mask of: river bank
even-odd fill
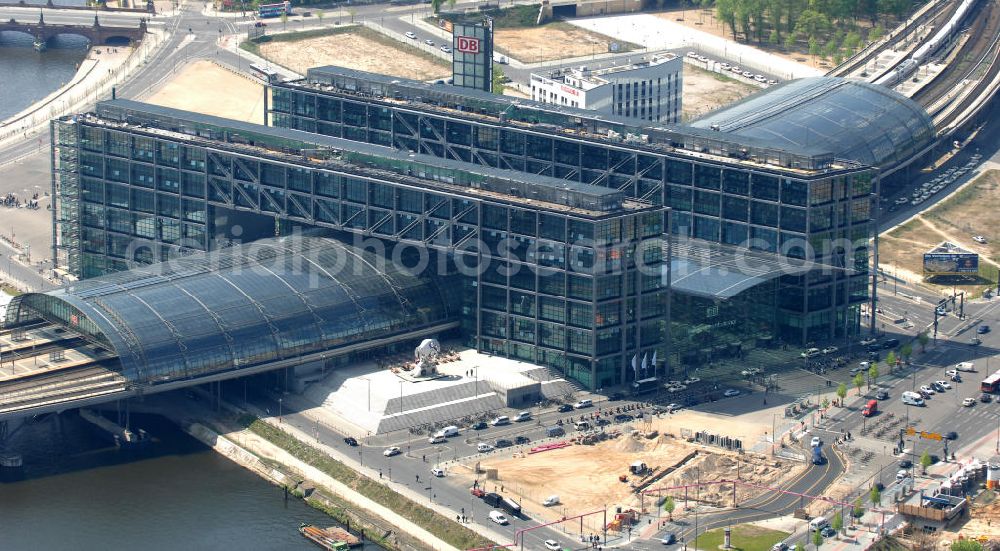
[[[134,70],[142,65],[145,61],[169,35],[159,29],[150,29],[147,34],[137,47],[118,47],[98,46],[90,49],[84,61],[68,83],[0,124],[0,148],[10,143],[28,139],[41,129],[47,127],[50,120],[68,113],[84,110],[87,105],[110,93],[112,87],[124,81]]]
[[[325,527],[336,523],[327,516],[296,499],[285,499],[281,488],[268,483],[180,431],[173,422],[157,416],[132,413],[131,426],[148,431],[150,444],[136,449],[115,448],[105,436],[72,412],[35,419],[13,436],[13,444],[24,457],[22,480],[0,483],[0,501],[4,514],[4,530],[0,545],[4,551],[130,549],[149,551],[240,549],[295,550],[306,551],[317,548],[296,531],[302,522]],[[368,543],[362,551],[374,551],[379,548]]]

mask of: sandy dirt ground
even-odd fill
[[[186,66],[146,101],[159,105],[260,124],[264,119],[263,86],[259,84],[220,67],[209,61],[201,60]],[[227,94],[218,94],[218,90],[225,90]]]
[[[541,27],[513,28],[496,29],[494,33],[495,46],[496,50],[525,63],[530,63],[608,53],[609,44],[615,39],[587,30],[562,23],[552,23]]]
[[[916,217],[904,225],[883,234],[880,239],[879,259],[883,269],[896,272],[900,277],[914,282],[922,280],[922,254],[943,241],[949,241],[980,254],[980,262],[996,265],[998,259],[994,247],[1000,239],[1000,226],[984,221],[991,220],[1000,209],[1000,170],[989,170],[979,176],[971,183],[948,199]],[[985,246],[971,240],[971,235],[984,235],[988,242]]]
[[[436,62],[427,57],[416,55],[398,47],[389,47],[384,43],[359,33],[342,33],[292,42],[274,42],[261,44],[260,51],[262,56],[276,63],[304,75],[308,68],[326,65],[336,65],[361,70],[420,80],[427,80],[450,77],[451,70],[444,61]],[[357,55],[362,51],[366,55]]]
[[[692,66],[684,63],[683,75],[682,120],[687,121],[729,104],[760,90],[760,88]]]
[[[721,23],[715,18],[714,10],[706,9],[688,9],[661,12],[654,15],[661,18],[726,39],[732,40],[733,36],[728,26]],[[809,54],[804,42],[798,45],[800,50],[786,51],[784,47],[773,46],[769,44],[758,44],[754,42],[739,41],[781,57],[814,67],[828,69],[833,67],[832,61],[826,61],[820,56],[814,56]]]
[[[684,413],[634,425],[640,432],[627,434],[592,445],[581,445],[535,454],[518,453],[512,457],[506,454],[480,460],[480,469],[497,469],[498,480],[485,482],[487,491],[502,490],[502,494],[518,496],[525,511],[548,520],[557,520],[566,511],[602,510],[604,506],[654,510],[653,498],[640,499],[632,490],[632,485],[641,482],[642,478],[630,476],[626,484],[617,477],[628,473],[630,463],[641,460],[657,472],[677,466],[676,470],[654,483],[652,487],[668,487],[696,481],[735,479],[738,473],[742,480],[768,485],[799,473],[804,467],[748,453],[741,455],[721,449],[688,443],[679,437],[681,427],[696,430],[718,425],[718,416],[693,412]],[[732,496],[732,485],[718,485],[690,491],[689,499],[693,502],[697,496],[706,505],[730,506]],[[748,441],[763,434],[764,427],[756,423],[727,419],[727,431]],[[471,486],[473,478],[485,481],[485,474],[476,475],[469,469],[452,469],[451,475],[460,477]],[[560,495],[562,505],[547,509],[540,504],[547,497],[554,494]],[[678,491],[674,495],[676,506],[675,515],[682,515],[684,492]],[[739,488],[738,500],[750,498],[750,488]],[[600,518],[585,523],[598,530]],[[645,437],[646,431],[656,430],[658,435],[651,439]],[[621,426],[613,425],[608,430],[620,430]],[[698,452],[697,456],[688,459],[691,452]]]

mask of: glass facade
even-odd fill
[[[42,319],[68,326],[106,344],[117,352],[124,374],[134,385],[147,386],[248,368],[423,329],[453,326],[459,315],[458,287],[453,276],[415,276],[397,264],[383,260],[373,253],[331,239],[300,236],[266,239],[209,253],[197,253],[162,263],[86,280],[46,293],[30,293],[16,297],[7,308],[6,321],[9,327]]]
[[[382,101],[377,94],[354,94],[342,87],[365,80],[356,70],[347,78],[329,77],[322,88],[294,83],[276,85],[272,90],[271,118],[276,126],[307,130],[344,138],[384,144],[403,150],[504,169],[527,172],[624,191],[628,196],[671,207],[669,233],[780,254],[791,259],[808,259],[828,268],[810,276],[782,276],[782,300],[775,303],[784,323],[779,337],[788,343],[803,343],[856,334],[861,329],[857,305],[867,300],[868,240],[873,231],[872,206],[877,190],[877,170],[849,165],[821,170],[802,170],[702,155],[680,149],[630,145],[552,124],[509,124],[502,115],[494,118],[453,107],[460,99],[405,97],[395,87],[382,90],[397,101]],[[366,122],[377,114],[392,123],[386,128],[375,128]],[[366,114],[348,123],[341,114],[351,110]],[[317,112],[319,104],[327,106],[327,117],[302,114]],[[559,114],[564,123],[572,118]],[[369,85],[380,86],[376,78]]]
[[[116,105],[125,106],[113,120],[96,117],[53,121],[53,147],[58,159],[80,158],[79,163],[56,162],[58,245],[73,274],[86,278],[226,246],[225,229],[257,227],[281,234],[295,227],[335,230],[406,257],[430,250],[445,259],[446,273],[461,273],[462,326],[470,344],[481,350],[556,368],[593,389],[629,380],[628,359],[658,345],[664,332],[667,287],[662,276],[664,234],[669,225],[664,206],[622,199],[617,191],[525,175],[516,181],[510,173],[423,157],[393,156],[391,150],[339,150],[335,155],[289,154],[317,147],[307,143],[295,143],[286,130],[244,125],[226,128],[224,119],[182,114],[120,100],[98,106],[109,118]],[[122,124],[121,120],[139,121],[142,125]]]

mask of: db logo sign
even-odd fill
[[[456,49],[461,52],[465,53],[474,54],[480,53],[480,40],[472,37],[458,36],[456,43]]]

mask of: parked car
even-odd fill
[[[836,535],[836,531],[831,527],[829,526],[825,526],[821,531],[821,535],[826,538],[832,537]]]
[[[740,395],[741,391],[736,389],[728,389],[722,394],[726,397],[735,397]]]
[[[874,338],[867,338],[861,340],[860,343],[863,346],[868,346],[876,343],[878,339]]]
[[[353,437],[344,437],[344,442],[350,446],[355,447],[359,445],[358,441]]]
[[[633,420],[634,418],[633,416],[626,414],[619,414],[614,417],[615,422],[622,423],[629,422]]]
[[[975,405],[976,401],[974,398],[968,397],[963,400],[963,406],[966,407],[971,407]]]
[[[434,45],[435,47],[435,43],[433,40],[427,39],[425,40],[425,44],[426,44],[433,47]]]
[[[581,409],[591,407],[593,404],[592,400],[588,399],[583,399],[576,402],[572,407],[576,409]]]
[[[897,472],[896,476],[896,480],[898,481],[902,481],[903,480],[909,476],[908,472],[904,469],[902,469]]]
[[[515,437],[515,442],[517,445],[521,445],[526,444],[530,442],[530,438],[526,436],[522,435]]]
[[[495,448],[500,449],[509,447],[513,446],[513,442],[511,440],[503,439],[498,439],[495,443]]]
[[[447,440],[444,436],[435,434],[437,435],[432,435],[428,440],[429,445],[430,444],[437,444],[446,442]]]
[[[820,349],[816,348],[810,348],[800,353],[800,358],[812,358],[818,356],[822,353]]]
[[[984,403],[988,403],[992,401],[992,397],[990,394],[984,393],[980,395],[980,402]]]
[[[913,462],[908,459],[904,459],[899,462],[899,467],[902,469],[907,469],[912,467],[912,463]]]
[[[984,236],[980,235],[976,235],[971,238],[978,243],[982,244],[986,244],[987,240]]]
[[[839,349],[835,346],[829,346],[822,349],[822,353],[826,355],[836,353]]]
[[[547,550],[554,551],[561,551],[561,545],[555,540],[548,539],[543,542],[544,546]]]
[[[947,381],[939,380],[934,382],[939,385],[945,389],[950,389],[953,387]]]
[[[442,45],[440,48],[441,51],[445,53],[451,53],[451,49],[452,50],[449,46],[445,45]]]
[[[405,36],[410,39],[417,39],[417,35],[414,33],[409,31],[405,33]]]
[[[493,450],[494,448],[493,446],[487,443],[480,442],[477,446],[477,451],[481,453],[485,453]]]
[[[922,385],[919,390],[920,390],[922,394],[925,393],[929,395],[931,395],[935,394],[935,392],[933,388],[927,385]]]
[[[977,327],[977,334],[984,334],[989,333],[990,329],[989,325],[981,325]]]
[[[883,343],[882,348],[887,350],[898,347],[900,343],[899,339],[892,338],[887,340]]]
[[[941,393],[945,392],[945,388],[936,382],[932,382],[929,386],[935,392]]]
[[[484,421],[479,421],[470,426],[470,430],[483,430],[487,428],[488,424]]]
[[[666,545],[670,545],[676,543],[677,541],[676,535],[672,532],[667,532],[662,536],[660,540],[661,544]]]
[[[435,467],[431,469],[431,471],[432,475],[439,478],[446,476],[444,470],[438,467]]]
[[[887,390],[883,389],[879,389],[876,393],[876,399],[879,400],[885,400],[889,398],[889,394]]]
[[[958,375],[958,371],[954,369],[950,369],[945,371],[945,375],[951,377]]]
[[[778,542],[772,546],[771,551],[788,551],[789,547],[787,543],[782,542]]]
[[[557,411],[560,413],[565,413],[573,411],[573,406],[569,404],[562,404],[558,407]]]
[[[692,385],[700,382],[701,380],[700,378],[696,377],[690,377],[686,379],[682,382],[686,385]]]

